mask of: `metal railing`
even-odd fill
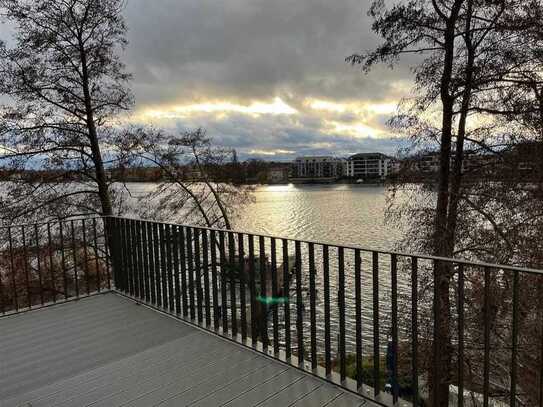
[[[0,227],[0,316],[17,313],[83,297],[111,289],[111,269],[102,218],[96,217],[44,223]]]
[[[429,397],[429,383],[435,371],[446,367],[453,405],[490,405],[543,404],[542,390],[543,312],[543,275],[542,271],[426,256],[390,252],[222,230],[118,218],[108,218],[113,237],[112,256],[116,288],[122,292],[214,332],[285,360],[385,405],[410,403],[418,405]],[[450,357],[448,366],[440,366],[434,356],[445,350],[434,348],[435,301],[432,273],[439,265],[447,265],[450,275],[450,331],[447,339]]]
[[[379,250],[198,227],[107,216],[102,222],[92,219],[6,228],[0,260],[0,295],[3,313],[84,295],[109,288],[111,274],[113,290],[222,336],[294,365],[383,405],[435,405],[429,401],[432,377],[446,377],[451,405],[466,406],[543,405],[543,271]],[[437,348],[435,338],[437,313],[434,276],[435,270],[445,270],[448,274],[448,301],[446,349]],[[6,296],[11,289],[16,295]],[[15,286],[10,283],[17,276]]]

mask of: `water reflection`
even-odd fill
[[[292,185],[287,185],[258,187],[255,193],[255,201],[240,212],[234,221],[235,228],[258,233],[276,235],[299,239],[323,241],[349,245],[357,245],[374,248],[391,249],[400,236],[400,229],[392,225],[385,225],[386,194],[383,186],[333,185]]]

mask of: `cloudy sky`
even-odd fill
[[[171,128],[186,129],[203,126],[217,143],[237,149],[241,156],[288,160],[298,155],[319,154],[347,155],[358,152],[380,151],[393,154],[400,143],[386,126],[386,121],[395,110],[398,100],[410,93],[410,75],[408,67],[399,66],[393,70],[380,66],[367,76],[343,61],[347,55],[373,47],[379,39],[371,32],[371,22],[366,14],[369,1],[349,0],[129,0],[125,14],[129,29],[129,47],[124,55],[129,69],[134,75],[133,89],[136,97],[136,105],[132,120]]]

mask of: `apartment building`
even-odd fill
[[[382,179],[385,178],[393,172],[394,168],[394,161],[392,158],[380,153],[361,153],[351,156],[346,163],[346,176],[351,178],[370,179],[378,178]]]
[[[299,178],[338,178],[344,175],[345,160],[343,159],[330,156],[310,156],[306,157],[299,157],[296,159],[294,164],[295,168],[295,176]]]

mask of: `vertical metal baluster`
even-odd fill
[[[393,254],[391,256],[391,285],[392,305],[391,303],[392,311],[392,338],[393,360],[393,367],[392,371],[393,383],[393,387],[392,391],[393,397],[393,403],[396,404],[399,398],[398,369],[398,298],[397,300],[398,293],[397,270],[397,255]]]
[[[50,223],[47,223],[47,230],[48,248],[48,252],[50,272],[51,279],[52,297],[53,302],[56,303],[57,299],[56,285],[55,280],[54,266],[52,240],[51,226]]]
[[[361,279],[361,251],[357,248],[355,251],[355,308],[356,330],[356,367],[357,389],[360,393],[363,384],[362,377],[363,370],[362,355],[362,302]]]
[[[131,221],[127,219],[123,221],[124,223],[126,243],[126,257],[127,261],[126,265],[126,274],[128,286],[128,289],[130,296],[135,296],[136,290],[133,255],[134,250],[133,245],[133,237],[131,225]]]
[[[279,333],[278,328],[279,323],[278,302],[277,302],[279,295],[278,291],[277,272],[277,263],[276,242],[276,238],[271,238],[271,269],[272,291],[272,297],[274,301],[273,306],[273,339],[274,355],[278,357],[280,349],[279,337]]]
[[[148,221],[147,225],[147,236],[149,247],[148,251],[149,257],[149,268],[150,298],[151,304],[155,305],[157,304],[156,291],[156,278],[155,265],[156,261],[154,255],[154,249],[156,245],[156,241],[153,235],[153,223],[149,222]]]
[[[458,377],[458,407],[464,407],[464,292],[465,284],[464,265],[459,263],[458,268],[458,323]]]
[[[21,237],[23,245],[23,267],[26,289],[26,299],[28,306],[28,308],[32,308],[32,297],[30,293],[30,279],[28,273],[28,251],[26,247],[25,227],[21,226]]]
[[[113,234],[111,238],[112,254],[111,252],[114,270],[113,268],[113,276],[115,290],[124,291],[124,282],[123,278],[124,274],[123,249],[122,240],[122,230],[121,223],[119,218],[111,218],[110,217],[113,229]],[[106,241],[106,246],[108,243]]]
[[[41,249],[40,244],[39,233],[37,224],[35,224],[34,227],[35,242],[35,246],[37,262],[37,268],[38,276],[40,291],[40,300],[42,307],[44,304],[45,300],[44,295],[43,282],[42,269],[41,264],[42,264],[40,255]]]
[[[195,277],[195,281],[197,300],[197,319],[199,324],[202,324],[203,320],[203,299],[201,281],[201,263],[199,241],[199,229],[194,229],[194,239],[193,237],[194,243]]]
[[[258,337],[258,327],[255,321],[257,317],[256,316],[256,284],[255,280],[256,278],[254,248],[254,235],[248,235],[249,253],[249,277],[250,289],[251,311],[251,332],[252,346],[256,348]]]
[[[490,364],[490,354],[489,356],[490,348],[490,294],[489,290],[490,286],[490,269],[485,266],[484,273],[484,367],[483,390],[483,407],[489,407],[489,386]]]
[[[144,285],[145,298],[144,298],[147,303],[150,303],[151,296],[150,289],[150,284],[149,271],[150,267],[149,262],[149,244],[147,232],[148,232],[147,222],[143,221],[144,222],[140,222],[140,227],[142,239],[142,243],[141,247],[142,249],[143,263]]]
[[[81,224],[82,222],[82,228],[83,248],[84,252],[83,253],[84,269],[85,279],[86,289],[87,295],[90,295],[90,280],[88,264],[88,256],[87,243],[86,224],[85,219],[82,219]]]
[[[243,342],[245,342],[247,338],[246,299],[246,290],[245,285],[246,275],[247,271],[245,267],[244,242],[244,236],[241,232],[238,235],[238,256],[240,264],[240,313],[241,333]]]
[[[228,312],[227,285],[228,265],[226,260],[225,251],[225,239],[224,232],[219,231],[219,249],[221,277],[221,306],[222,326],[224,336],[228,333]]]
[[[412,355],[412,367],[413,399],[413,405],[418,407],[419,403],[418,367],[418,257],[411,257],[411,305],[412,345],[411,343],[412,349],[411,351]]]
[[[170,225],[166,225],[166,242],[165,246],[167,255],[167,274],[166,272],[167,279],[168,301],[168,308],[171,313],[175,313],[175,301],[173,283],[173,255],[172,251],[173,247],[172,226]]]
[[[163,235],[161,232],[160,226],[158,222],[152,222],[152,235],[153,243],[152,247],[153,267],[153,279],[154,293],[156,302],[155,305],[160,308],[164,307],[164,302],[165,300],[164,295],[162,292],[162,269],[161,269],[163,260],[162,257],[162,252],[161,248],[163,244]]]
[[[216,238],[216,234],[214,230],[210,230],[210,239],[211,247],[210,245],[211,262],[212,284],[213,310],[214,328],[215,332],[219,330],[220,320],[220,308],[218,291],[217,272],[217,265],[216,258],[217,260],[216,246],[217,242]]]
[[[63,276],[63,281],[64,295],[65,299],[69,299],[68,286],[68,280],[67,276],[65,252],[64,244],[63,223],[59,221],[59,234],[60,238],[61,258],[61,265]]]
[[[373,271],[372,275],[373,279],[373,354],[373,375],[374,395],[377,396],[380,394],[380,342],[379,333],[380,335],[379,325],[379,255],[377,252],[373,252],[373,257],[372,261]]]
[[[163,310],[168,308],[168,286],[166,274],[167,274],[166,267],[166,232],[163,223],[158,223],[158,241],[157,241],[159,256],[159,266],[157,276],[157,286],[160,293],[160,306]]]
[[[121,226],[123,238],[123,249],[124,267],[123,266],[124,275],[125,293],[132,296],[133,292],[132,278],[131,267],[132,267],[129,253],[130,249],[130,237],[128,221],[127,219],[121,219]]]
[[[173,255],[173,269],[175,300],[175,312],[177,315],[181,315],[181,298],[180,275],[179,250],[179,232],[180,226],[172,226],[172,233]]]
[[[138,299],[142,299],[142,291],[141,289],[142,285],[141,272],[141,268],[139,256],[139,245],[140,247],[139,235],[137,225],[137,221],[131,219],[130,224],[131,224],[132,242],[131,248],[133,259],[133,270],[135,282],[135,295]]]
[[[80,294],[79,289],[79,274],[77,265],[78,259],[77,254],[77,250],[75,232],[75,225],[73,219],[70,223],[71,233],[71,241],[72,255],[74,270],[74,274],[75,292],[76,298],[79,298]]]
[[[154,259],[154,276],[156,292],[156,307],[162,307],[163,301],[162,303],[161,282],[161,269],[160,271],[161,263],[160,254],[161,238],[158,223],[153,223],[153,237],[154,245],[153,243]]]
[[[288,243],[288,239],[282,239],[282,248],[283,270],[283,297],[285,298],[284,305],[285,336],[285,349],[286,357],[287,361],[291,362],[291,337],[290,314],[290,273],[289,264]]]
[[[137,254],[136,244],[136,237],[133,220],[128,220],[127,224],[129,240],[129,253],[130,265],[129,271],[131,278],[133,290],[133,296],[137,298],[139,297],[139,285],[137,267],[137,260],[136,252]]]
[[[259,248],[260,270],[260,298],[259,307],[261,311],[259,323],[260,327],[260,333],[263,346],[263,351],[267,352],[268,348],[268,344],[267,321],[267,293],[266,274],[267,268],[265,248],[265,241],[263,236],[259,236]]]
[[[192,243],[192,228],[188,227],[186,229],[186,237],[187,259],[188,285],[189,291],[190,316],[191,320],[195,320],[196,316],[195,306],[194,285],[194,268],[193,264]]]
[[[104,250],[106,274],[107,285],[107,289],[111,289],[111,282],[112,278],[111,267],[111,263],[114,257],[118,257],[119,247],[119,242],[115,240],[115,234],[117,233],[117,229],[115,219],[109,217],[105,217],[103,222],[104,226]],[[98,264],[100,259],[97,257],[95,262]],[[101,283],[102,278],[99,276],[98,281]],[[97,255],[98,256],[98,246],[96,246],[97,251]],[[93,222],[96,224],[96,218]],[[95,226],[95,234],[96,232],[96,225]],[[114,253],[115,250],[118,253]]]
[[[13,249],[12,228],[8,226],[8,237],[9,247],[10,265],[11,281],[13,293],[13,304],[15,311],[19,311],[19,305],[17,291],[17,286],[15,266]]]
[[[114,220],[116,232],[115,236],[119,239],[115,243],[115,247],[119,250],[116,256],[118,265],[116,270],[114,270],[114,274],[116,273],[115,281],[120,285],[115,287],[121,291],[126,293],[126,269],[125,256],[124,233],[122,219],[116,217]]]
[[[518,271],[513,271],[514,275],[513,286],[513,300],[512,343],[511,377],[510,396],[510,406],[514,407],[516,404],[517,367],[518,341],[518,330],[519,296],[519,280],[520,276]]]
[[[303,325],[303,315],[302,280],[302,269],[301,246],[300,241],[295,241],[295,251],[296,285],[297,313],[297,319],[296,323],[297,331],[298,360],[298,364],[300,367],[303,366],[304,359],[305,357]]]
[[[32,302],[30,288],[29,274],[28,265],[28,258],[29,260],[28,254],[27,247],[26,243],[25,228],[23,225],[21,228],[22,235],[23,253],[24,258],[23,261],[23,266],[25,281],[27,297],[27,300],[28,308],[32,308]]]
[[[183,317],[187,318],[189,314],[188,299],[187,267],[186,242],[185,228],[181,226],[179,230],[180,236],[180,251],[181,273],[181,287],[182,309]]]
[[[126,253],[127,261],[127,265],[126,269],[129,292],[131,296],[135,296],[136,292],[136,283],[134,269],[135,267],[133,253],[134,253],[133,242],[134,238],[132,233],[131,220],[127,219],[125,220],[126,242],[126,247],[127,251]]]
[[[202,229],[201,232],[202,236],[203,260],[202,268],[204,280],[204,295],[205,313],[206,327],[211,328],[211,320],[210,297],[209,270],[209,247],[208,234],[207,230]]]
[[[119,238],[117,236],[116,219],[112,217],[100,218],[104,226],[104,246],[105,262],[109,261],[109,254],[106,250],[108,245],[111,244],[111,261],[116,271],[118,268],[118,263],[117,256],[119,252],[118,245]],[[96,217],[93,220],[93,240],[95,251],[95,264],[97,276],[96,279],[96,290],[99,291],[101,290],[100,259],[97,226]],[[115,280],[114,285],[118,290],[117,283],[118,285],[117,273],[114,276]]]
[[[140,286],[140,300],[146,301],[147,292],[146,289],[146,279],[145,277],[147,273],[144,265],[143,244],[143,226],[142,221],[139,220],[135,222],[137,235],[137,247],[138,267],[138,271]]]
[[[124,273],[125,269],[124,258],[124,246],[123,242],[124,238],[123,233],[123,229],[121,219],[117,218],[113,218],[114,232],[113,239],[112,243],[115,251],[114,253],[113,259],[115,263],[113,273],[115,288],[116,289],[122,292],[126,292],[126,289]]]
[[[438,375],[440,370],[440,362],[439,358],[440,352],[439,346],[440,338],[443,340],[440,330],[440,322],[439,307],[441,300],[439,296],[439,286],[440,282],[438,273],[441,271],[447,271],[440,268],[440,263],[444,263],[439,260],[433,260],[433,292],[432,317],[433,323],[432,356],[431,360],[432,364],[431,369],[431,374],[429,371],[429,384],[428,388],[432,399],[431,404],[439,405],[442,394],[438,387],[443,383],[435,382],[440,379]]]
[[[134,297],[139,298],[140,294],[140,286],[138,269],[137,252],[137,242],[136,231],[133,220],[128,220],[128,229],[130,233],[130,249],[129,253],[131,261],[132,267],[130,267],[130,272],[132,275],[132,279],[134,286]]]
[[[101,292],[101,276],[99,258],[98,240],[97,231],[97,222],[96,218],[92,218],[93,230],[93,242],[94,248],[96,276],[96,291]],[[104,228],[104,237],[106,238],[109,229],[111,229],[111,218],[106,218],[108,226]],[[108,261],[106,255],[106,263]],[[107,244],[104,246],[107,247]]]
[[[314,245],[313,243],[308,243],[309,267],[309,276],[310,284],[309,288],[310,300],[310,332],[311,340],[310,338],[311,354],[311,366],[313,371],[316,372],[317,366],[317,342],[316,311],[316,290],[315,277],[316,277]]]
[[[340,378],[342,383],[344,383],[346,379],[346,346],[345,323],[345,284],[344,261],[344,248],[339,246],[338,251],[338,291],[339,325],[339,342],[340,364]]]
[[[133,283],[132,276],[133,278],[132,268],[132,264],[130,250],[131,252],[130,232],[130,228],[128,219],[123,219],[124,243],[124,251],[125,263],[124,272],[125,276],[124,276],[126,288],[127,293],[132,296],[133,294]]]
[[[164,224],[160,222],[159,226],[160,240],[160,276],[161,296],[162,300],[161,305],[164,310],[168,310],[169,301],[168,294],[167,273],[168,275],[167,264],[167,246],[168,242],[166,234],[166,229]]]
[[[329,260],[329,249],[328,245],[322,245],[323,259],[323,268],[324,302],[324,313],[325,357],[325,369],[327,378],[331,378],[332,369],[331,358],[331,334],[330,311],[330,283]]]
[[[121,254],[122,253],[119,223],[117,218],[109,217],[103,218],[104,230],[104,245],[105,249],[106,263],[109,264],[109,258],[110,256],[113,267],[113,283],[116,290],[122,291],[121,276],[122,271]],[[107,250],[109,246],[112,250]],[[96,246],[96,247],[98,251],[98,246]]]
[[[236,274],[241,274],[241,263],[238,262],[237,266],[235,260],[235,246],[234,235],[231,231],[228,234],[229,260],[230,280],[230,296],[232,335],[236,338],[238,333],[237,322],[236,295]],[[236,268],[238,268],[238,273],[234,272]]]

